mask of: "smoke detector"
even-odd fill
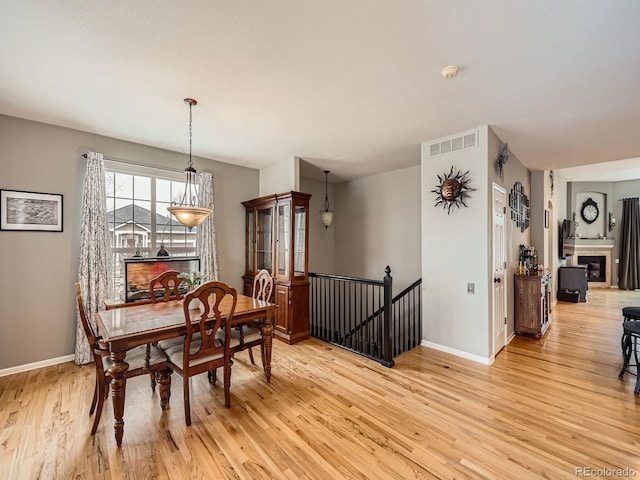
[[[456,76],[458,72],[458,67],[454,65],[451,65],[444,67],[441,72],[442,77],[446,79],[448,79]]]

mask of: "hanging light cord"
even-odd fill
[[[328,171],[325,171],[325,196],[324,207],[324,211],[328,211],[329,210],[328,191]]]
[[[193,104],[189,103],[189,167],[192,167],[192,105]]]

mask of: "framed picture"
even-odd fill
[[[549,228],[549,211],[545,209],[544,214],[544,228]]]
[[[0,230],[21,231],[40,231],[63,232],[63,195],[9,190],[0,189]]]

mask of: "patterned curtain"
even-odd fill
[[[93,324],[93,314],[104,307],[104,301],[108,298],[109,254],[108,229],[106,211],[105,175],[102,154],[88,151],[87,158],[87,168],[83,191],[80,252],[80,263],[78,275],[81,291],[89,321]],[[93,362],[93,357],[78,313],[76,323],[76,340],[75,363],[79,365]]]
[[[206,218],[197,228],[196,245],[198,254],[201,260],[201,273],[207,281],[218,280],[218,263],[216,243],[215,218],[215,213]],[[199,174],[199,198],[202,206],[208,208],[214,209],[213,176],[210,172],[203,172]]]
[[[629,290],[640,289],[640,201],[638,197],[623,199],[623,206],[622,213],[620,246],[619,283],[619,288]]]

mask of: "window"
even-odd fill
[[[184,190],[184,176],[180,173],[105,161],[106,199],[107,218],[112,259],[110,286],[110,297],[114,299],[124,299],[124,259],[136,256],[147,257],[154,257],[162,245],[173,256],[188,256],[196,254],[196,228],[190,230],[175,220],[167,210],[172,202],[179,202]]]

